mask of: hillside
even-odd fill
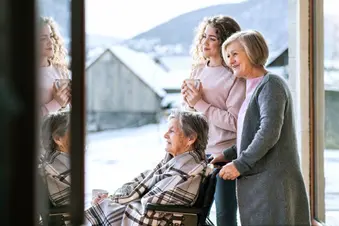
[[[131,39],[135,41],[140,39],[153,40],[159,40],[159,45],[170,45],[181,44],[183,49],[184,54],[188,52],[194,35],[194,30],[202,19],[207,16],[220,15],[220,14],[230,16],[236,19],[243,29],[255,29],[263,33],[263,35],[267,38],[270,45],[271,51],[277,51],[282,44],[288,42],[288,35],[286,34],[288,27],[288,0],[250,0],[241,3],[225,4],[213,6],[197,10],[181,15],[146,32],[140,34]]]

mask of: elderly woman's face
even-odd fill
[[[227,58],[226,61],[228,66],[233,70],[233,74],[238,77],[240,77],[247,78],[251,73],[253,66],[248,57],[244,49],[241,44],[237,41],[234,41],[227,46],[226,50],[226,54]]]
[[[173,118],[172,120],[171,118],[168,124],[168,129],[166,133],[165,132],[164,137],[166,140],[166,145],[165,150],[174,156],[178,155],[190,150],[190,146],[194,143],[194,140],[193,140],[188,137],[186,137],[180,127],[179,122],[178,120]]]

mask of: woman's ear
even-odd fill
[[[195,133],[193,136],[192,134],[189,138],[188,143],[189,145],[193,145],[195,142],[197,138],[197,136]]]
[[[60,149],[60,148],[62,145],[62,140],[60,136],[53,136],[53,140],[56,144],[59,149]]]

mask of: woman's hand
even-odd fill
[[[197,102],[201,99],[202,99],[202,91],[203,89],[201,81],[199,84],[199,88],[198,89],[193,86],[194,85],[184,83],[182,86],[181,92],[183,96],[185,101],[187,102],[190,107],[194,107]]]
[[[185,97],[186,94],[187,86],[184,80],[181,86],[181,94],[185,103],[191,108],[194,108],[191,106],[190,105],[187,101]]]
[[[63,84],[58,90],[55,85],[54,83],[53,88],[53,97],[60,105],[60,106],[64,107],[70,102],[71,98],[71,91],[68,85],[69,84]]]
[[[225,180],[235,180],[240,174],[238,170],[236,168],[233,162],[231,162],[222,167],[222,168],[219,173],[219,176]]]

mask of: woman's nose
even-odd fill
[[[229,59],[229,63],[230,65],[234,64],[235,60],[234,57],[230,56]]]
[[[204,45],[208,44],[208,39],[206,38],[205,37],[202,41],[203,46]]]
[[[164,135],[164,138],[168,138],[168,133],[167,131]]]
[[[48,43],[47,41],[48,45],[52,45],[52,39],[50,38],[48,38]]]

